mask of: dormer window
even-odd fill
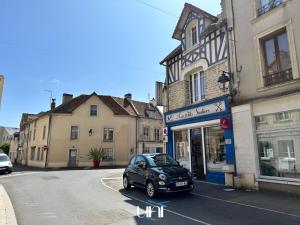
[[[197,29],[195,25],[193,28],[192,26],[191,33],[191,37],[192,45],[193,47],[196,43],[197,45]]]

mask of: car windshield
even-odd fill
[[[152,155],[146,156],[150,166],[152,167],[156,167],[171,166],[179,166],[177,162],[171,157],[167,155],[163,154],[158,154],[160,155]]]
[[[9,157],[5,155],[0,155],[0,162],[2,162],[9,161]]]

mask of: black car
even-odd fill
[[[148,154],[136,155],[131,158],[127,167],[124,172],[123,177],[123,185],[125,189],[130,189],[132,185],[140,187],[145,188],[149,197],[152,198],[156,196],[160,193],[181,192],[188,192],[192,191],[194,186],[192,176],[190,171],[180,166],[178,162],[168,155],[164,154],[157,153],[155,154]]]

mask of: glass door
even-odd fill
[[[196,129],[191,130],[191,163],[193,176],[197,179],[201,179],[201,180],[205,178],[204,176],[205,174],[204,167],[205,169],[203,158],[203,144],[202,129],[200,128]]]

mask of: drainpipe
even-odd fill
[[[50,113],[49,116],[48,128],[47,139],[47,148],[45,162],[45,168],[49,167],[48,166],[49,156],[48,157],[50,148],[51,133],[50,130],[51,132],[52,118],[52,113]]]

